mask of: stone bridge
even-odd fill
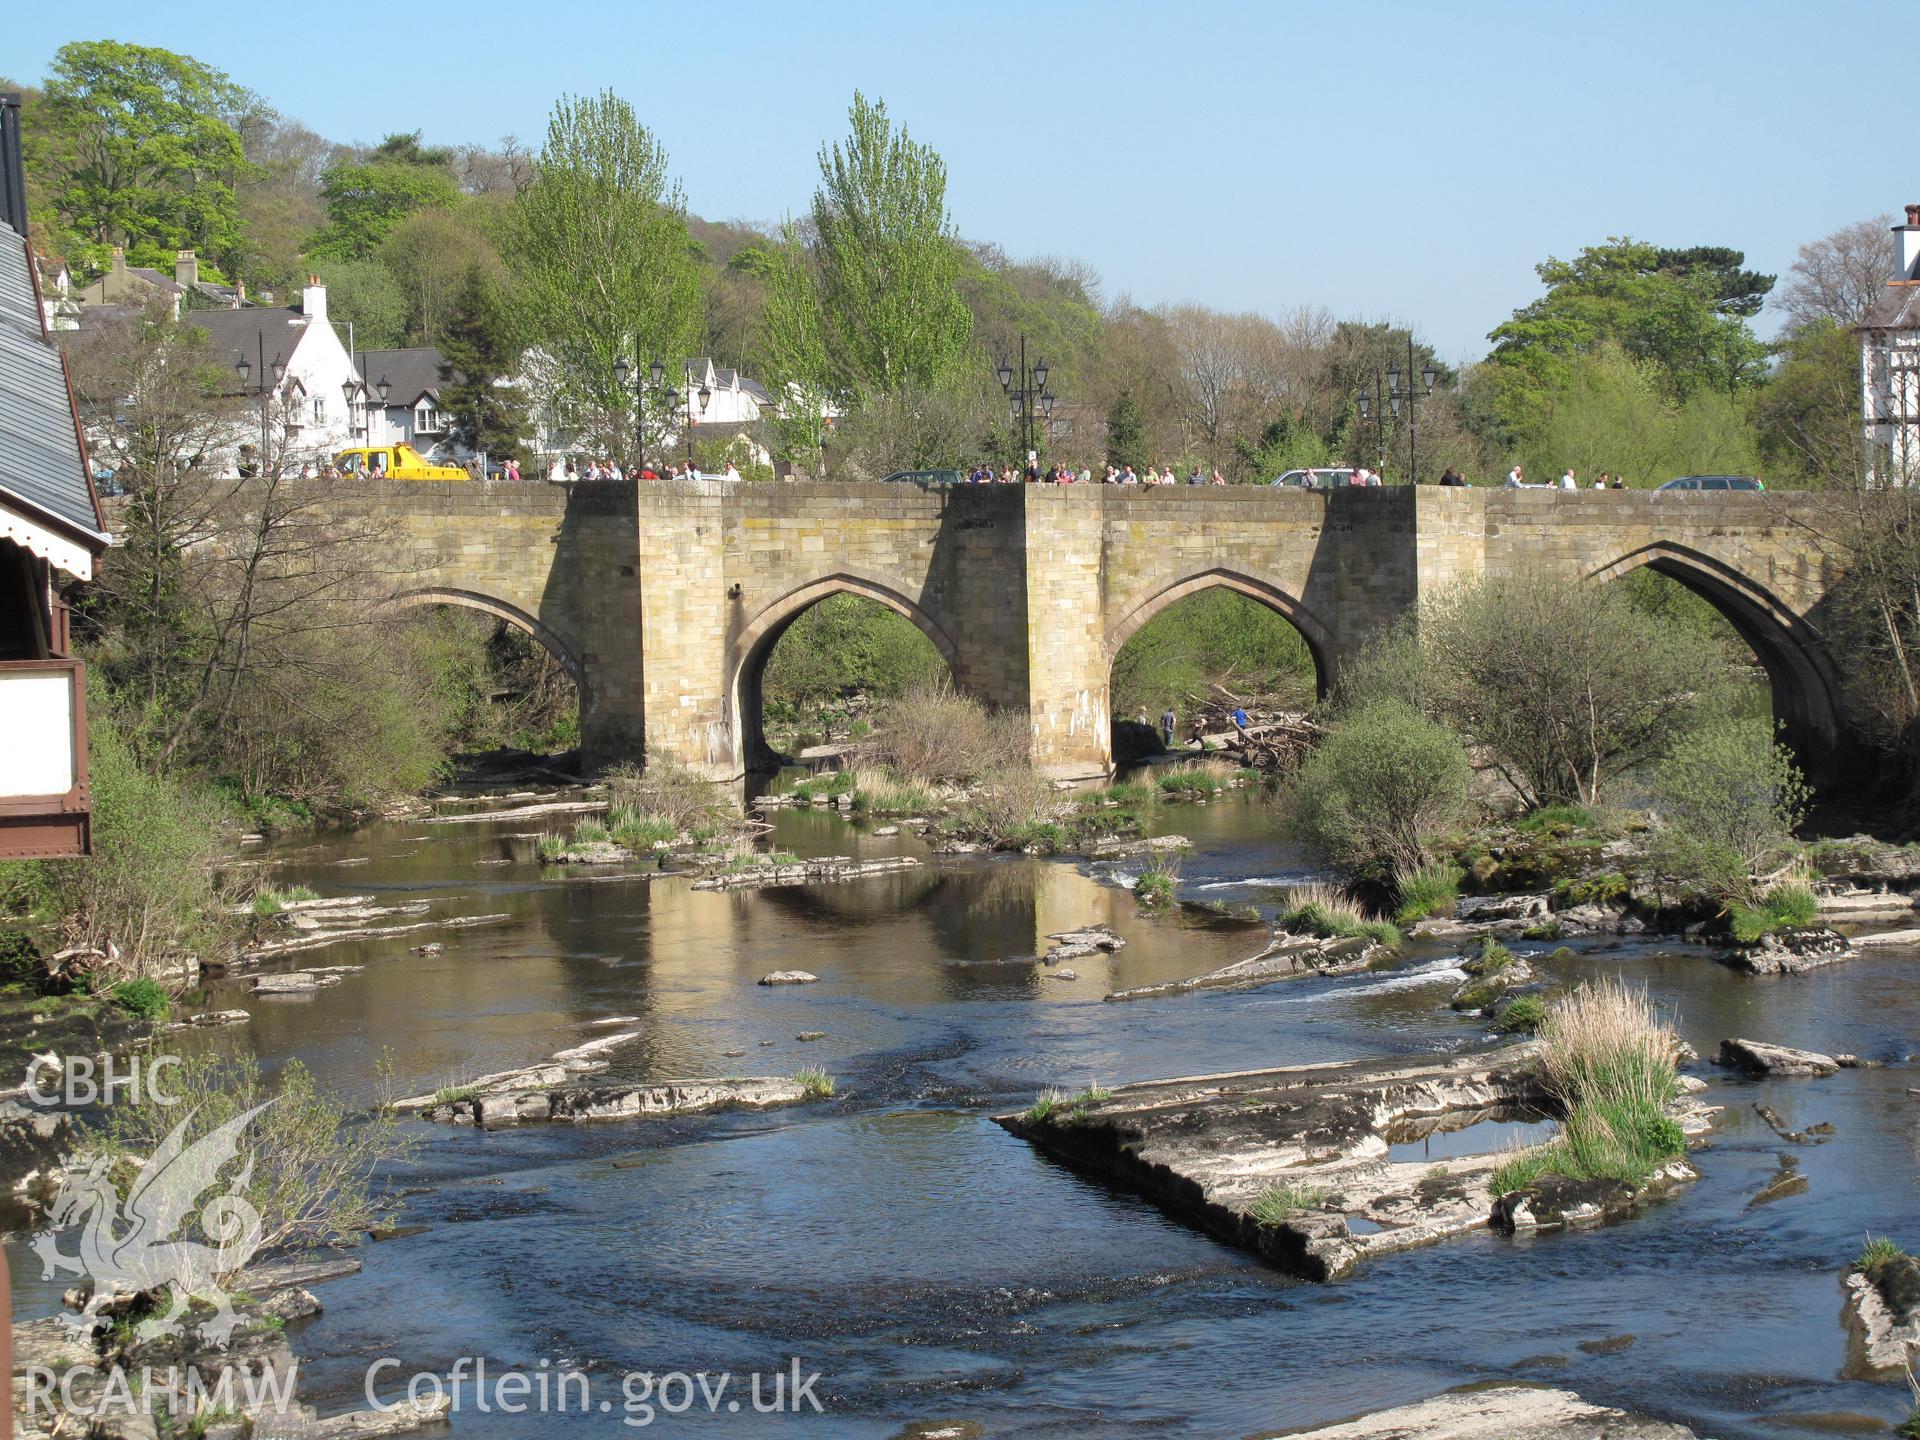
[[[1825,770],[1852,738],[1835,659],[1821,639],[1820,611],[1839,569],[1803,498],[1780,494],[1398,488],[1306,492],[1259,487],[952,487],[694,482],[482,485],[388,483],[354,488],[390,525],[411,576],[394,603],[475,606],[528,631],[564,664],[580,685],[583,748],[592,763],[664,753],[717,777],[732,777],[768,758],[760,727],[760,678],[774,642],[805,608],[838,591],[863,595],[911,619],[948,661],[957,685],[997,708],[1029,717],[1033,763],[1046,774],[1083,777],[1110,769],[1109,676],[1116,651],[1151,616],[1190,593],[1221,585],[1268,605],[1297,626],[1314,654],[1324,689],[1347,657],[1439,588],[1471,576],[1555,572],[1602,582],[1645,564],[1711,600],[1749,643],[1771,679],[1776,713],[1810,768]]]

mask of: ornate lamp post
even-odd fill
[[[270,370],[264,358],[264,333],[257,336],[260,379],[258,387],[251,392],[256,396],[260,418],[260,437],[259,470],[264,477],[268,460],[269,398],[284,380],[287,367],[282,357],[277,353]],[[243,393],[248,393],[250,376],[255,368],[241,352],[234,367]]]
[[[636,408],[635,432],[640,461],[644,464],[647,447],[646,408],[650,396],[657,400],[664,415],[670,413],[678,398],[676,392],[663,386],[666,365],[657,357],[644,369],[637,364],[639,351],[636,344],[636,362],[631,364],[624,356],[616,360],[614,367],[616,378],[623,387],[628,383],[629,375],[633,377]]]
[[[1381,463],[1384,469],[1386,442],[1386,427],[1389,416],[1397,419],[1405,406],[1409,430],[1409,483],[1417,481],[1417,404],[1431,396],[1438,377],[1438,369],[1431,364],[1417,372],[1423,388],[1416,388],[1414,343],[1409,331],[1406,382],[1403,387],[1397,364],[1388,368],[1383,379],[1376,377],[1374,393],[1370,394],[1364,387],[1355,394],[1359,413],[1363,420],[1372,413],[1377,420]]]
[[[1003,357],[994,371],[1011,404],[1010,419],[1021,427],[1023,456],[1035,453],[1034,436],[1036,407],[1042,419],[1049,423],[1056,396],[1047,390],[1049,368],[1044,359],[1037,359],[1032,366],[1028,366],[1026,337],[1022,331],[1019,342],[1019,367],[1017,373],[1008,359]]]

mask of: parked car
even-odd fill
[[[968,483],[966,472],[956,469],[928,469],[893,473],[885,477],[882,483],[902,482],[928,485]]]
[[[1726,490],[1759,491],[1764,490],[1764,485],[1758,478],[1750,477],[1715,475],[1679,477],[1658,487],[1661,491],[1674,490],[1711,490],[1722,491]]]
[[[1313,488],[1345,487],[1349,484],[1354,473],[1353,467],[1316,467],[1310,470],[1302,469],[1288,471],[1268,483],[1273,486],[1304,486],[1309,474],[1313,477]]]

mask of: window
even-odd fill
[[[312,422],[318,426],[323,426],[327,423],[326,404],[326,399],[324,395],[316,395],[312,401]]]
[[[421,433],[442,433],[446,428],[444,417],[431,400],[423,398],[416,408],[415,431]]]

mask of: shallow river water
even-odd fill
[[[779,1074],[820,1065],[839,1081],[834,1100],[778,1112],[488,1132],[421,1125],[404,1220],[426,1231],[365,1248],[363,1274],[319,1287],[327,1313],[293,1332],[305,1397],[330,1410],[358,1406],[367,1365],[392,1355],[402,1376],[482,1356],[491,1370],[583,1369],[610,1411],[516,1416],[461,1408],[454,1435],[623,1434],[623,1372],[734,1372],[816,1371],[823,1416],[653,1411],[656,1431],[881,1437],[917,1421],[973,1420],[989,1435],[1239,1437],[1339,1418],[1494,1377],[1549,1382],[1727,1437],[1868,1433],[1907,1414],[1903,1387],[1845,1382],[1840,1274],[1868,1231],[1920,1244],[1920,1118],[1912,952],[1881,953],[1804,977],[1742,978],[1697,952],[1589,944],[1572,970],[1644,981],[1703,1055],[1731,1034],[1896,1062],[1823,1080],[1738,1081],[1698,1066],[1725,1112],[1694,1187],[1618,1227],[1514,1242],[1488,1234],[1380,1261],[1331,1286],[1303,1284],[1042,1158],[989,1120],[1043,1088],[1483,1045],[1485,1025],[1448,1012],[1449,953],[1429,946],[1363,975],[1123,1004],[1102,1003],[1107,991],[1194,974],[1255,952],[1265,929],[1206,915],[1143,919],[1116,875],[1064,861],[966,858],[845,886],[696,893],[685,879],[600,882],[539,867],[526,821],[473,825],[396,824],[282,850],[279,880],[337,893],[434,898],[437,914],[510,912],[508,924],[336,946],[303,959],[367,967],[310,998],[212,997],[253,1010],[253,1023],[216,1043],[252,1045],[270,1067],[298,1057],[329,1086],[366,1101],[379,1055],[391,1049],[408,1093],[543,1059],[621,1015],[645,1038],[615,1055],[609,1078]],[[1180,876],[1183,898],[1271,906],[1306,865],[1276,837],[1257,796],[1162,812],[1197,843]],[[871,837],[819,812],[781,812],[773,846],[813,854],[923,853],[914,839]],[[1077,980],[998,961],[1035,954],[1048,934],[1097,922],[1128,938],[1120,953],[1070,962]],[[23,1248],[10,1246],[19,1316],[47,1314],[59,1301]],[[1753,1111],[1761,1101],[1796,1127],[1832,1121],[1829,1143],[1787,1145]],[[1752,1206],[1788,1151],[1809,1181],[1807,1192]],[[759,988],[762,973],[799,966],[822,977],[810,987]],[[433,937],[446,949],[425,959],[406,947]]]

